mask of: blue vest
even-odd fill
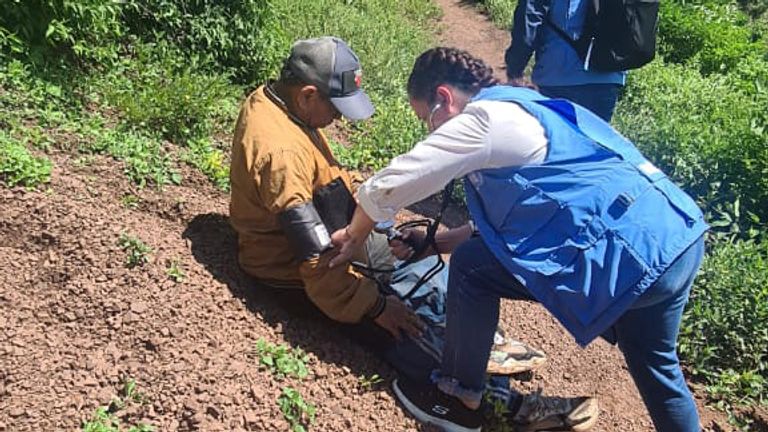
[[[542,123],[548,142],[547,154],[542,164],[482,170],[471,173],[464,178],[468,207],[484,241],[498,259],[564,326],[583,347],[610,327],[659,277],[675,259],[706,231],[707,227],[700,210],[692,199],[676,186],[625,138],[588,110],[563,100],[549,99],[531,90],[505,86],[496,86],[481,91],[473,100],[497,100],[517,103]]]

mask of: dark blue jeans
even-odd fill
[[[699,420],[695,404],[683,377],[676,351],[676,341],[684,307],[704,253],[703,239],[699,239],[685,251],[615,324],[613,329],[632,376],[649,411],[658,432],[699,432]],[[448,293],[446,338],[439,387],[447,393],[464,398],[478,399],[484,387],[484,374],[499,316],[500,298],[531,299],[529,292],[501,265],[479,236],[467,241],[455,250],[451,259]]]
[[[584,84],[586,85],[562,86],[545,86],[539,87],[539,92],[548,97],[566,99],[571,101],[588,109],[600,117],[607,122],[610,122],[617,101],[621,86],[617,84]]]

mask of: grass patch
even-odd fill
[[[768,404],[768,318],[768,243],[749,240],[722,240],[713,244],[702,266],[692,291],[689,305],[684,315],[679,348],[681,356],[694,374],[707,384],[709,393],[715,400],[739,405]]]
[[[230,187],[229,178],[229,174],[230,170],[228,160],[223,151],[215,148],[209,139],[197,139],[190,142],[187,149],[181,154],[181,159],[190,165],[196,168],[212,181],[215,186],[224,191],[229,191]]]
[[[488,14],[497,27],[505,29],[511,29],[513,20],[514,11],[517,4],[517,0],[479,0],[480,9]]]
[[[46,158],[33,156],[28,149],[24,145],[17,141],[5,131],[0,131],[0,181],[8,187],[12,187],[19,185],[32,188],[50,181],[52,165],[50,161]]]

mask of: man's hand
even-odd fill
[[[393,295],[388,295],[386,299],[385,307],[381,314],[373,320],[375,323],[391,333],[396,340],[400,341],[402,337],[402,331],[408,335],[415,338],[420,337],[426,326],[424,322],[419,318],[417,314],[398,298]]]
[[[397,258],[401,260],[407,260],[419,249],[425,240],[426,234],[424,231],[408,229],[404,231],[401,236],[390,241],[389,244],[392,254]],[[422,255],[426,256],[432,248],[428,248]]]

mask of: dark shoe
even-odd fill
[[[445,432],[481,432],[482,416],[479,410],[472,410],[467,407],[459,399],[440,391],[435,384],[422,384],[414,383],[404,379],[396,379],[393,383],[393,389],[397,398],[406,410],[414,417],[421,422],[428,423],[441,427]]]
[[[594,426],[598,419],[599,411],[597,399],[589,397],[574,397],[570,398],[542,396],[540,390],[535,393],[522,396],[519,407],[514,414],[510,414],[512,424],[516,426],[517,430],[525,432],[542,431],[565,431],[584,432]]]

